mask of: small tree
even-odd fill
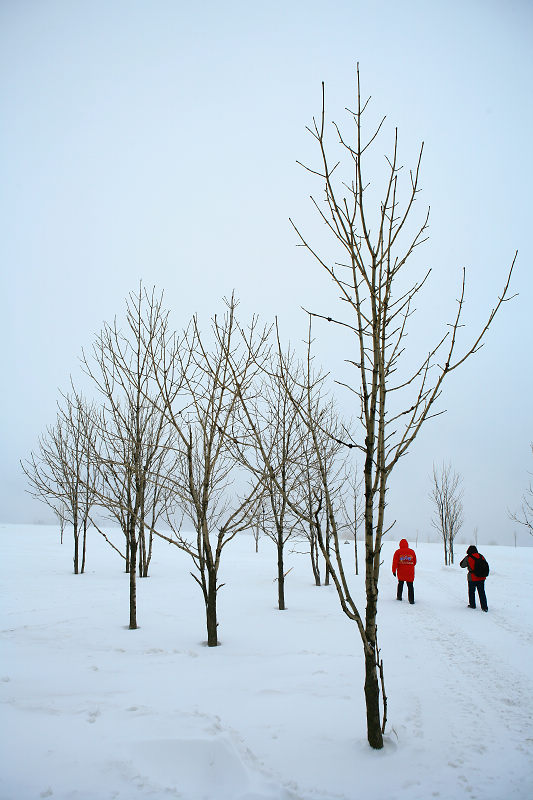
[[[432,519],[432,524],[443,540],[445,565],[450,565],[454,563],[454,541],[463,523],[463,496],[462,479],[460,475],[452,470],[451,464],[443,464],[439,472],[433,464],[433,483],[430,497],[434,505],[434,515]]]
[[[74,574],[85,572],[87,534],[91,508],[95,504],[97,495],[97,473],[92,455],[93,447],[94,428],[90,422],[90,412],[84,402],[77,403],[68,394],[58,411],[56,425],[48,428],[46,434],[39,439],[38,454],[31,453],[30,459],[20,463],[30,485],[30,494],[48,505],[60,520],[62,542],[65,523],[71,523],[73,531],[74,551],[73,556]]]
[[[523,496],[521,510],[517,513],[510,513],[510,518],[527,529],[528,533],[533,536],[533,485],[530,480],[529,486]],[[533,443],[531,443],[531,449],[533,454]],[[515,547],[516,545],[516,532],[515,534]]]

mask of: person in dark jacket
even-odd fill
[[[414,604],[414,588],[413,583],[415,574],[416,556],[415,552],[410,548],[406,539],[402,539],[399,544],[399,549],[394,553],[392,564],[392,572],[398,579],[397,596],[397,600],[402,600],[403,586],[405,581],[407,583],[409,604]]]
[[[460,561],[460,567],[468,569],[467,577],[468,583],[469,608],[476,608],[476,589],[478,594],[482,611],[487,612],[488,608],[485,590],[485,578],[475,575],[475,560],[481,558],[476,546],[470,545],[467,549],[466,556]]]

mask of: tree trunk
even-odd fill
[[[79,574],[79,533],[77,521],[74,521],[73,525],[74,531],[74,554],[73,558],[74,568],[74,574]]]
[[[367,725],[367,736],[370,746],[375,749],[383,749],[383,737],[381,728],[380,705],[380,696],[376,660],[374,653],[365,653],[365,681],[364,688],[366,705]]]
[[[217,597],[217,592],[216,585],[217,577],[213,567],[208,571],[208,582],[206,604],[206,615],[208,639],[207,643],[209,647],[214,647],[218,645],[217,629],[218,625],[217,620],[217,609],[216,605]]]
[[[139,577],[141,578],[146,577],[147,568],[146,565],[146,553],[145,532],[142,523],[139,527],[138,554],[138,561]]]
[[[324,585],[329,587],[330,583],[330,575],[329,560],[330,556],[331,536],[329,521],[327,514],[326,516],[326,549],[328,557],[326,561],[325,576]]]
[[[284,573],[283,550],[283,540],[282,535],[278,533],[277,549],[278,557],[278,606],[279,610],[286,610],[285,601],[284,584],[285,578]]]
[[[144,577],[148,577],[149,568],[151,560],[152,554],[153,544],[153,540],[154,536],[152,531],[155,528],[156,520],[153,516],[152,518],[151,529],[149,533],[149,540],[147,556],[146,561],[146,571]]]
[[[130,547],[129,538],[127,534],[126,537],[126,543],[125,564],[125,572],[128,573],[130,572]]]
[[[86,555],[86,550],[87,528],[87,519],[84,519],[83,526],[82,549],[82,554],[81,573],[85,573]]]
[[[315,535],[312,533],[310,541],[310,553],[312,568],[316,586],[321,586],[321,581],[319,561],[319,553]]]
[[[377,582],[379,571],[375,566],[376,550],[380,543],[380,523],[384,507],[383,486],[381,486],[376,535],[374,542],[374,507],[373,466],[375,434],[375,394],[371,402],[370,422],[367,428],[367,437],[365,441],[366,455],[364,471],[365,485],[365,587],[366,599],[365,630],[367,640],[371,648],[370,653],[365,646],[365,682],[364,687],[367,721],[367,736],[370,746],[375,749],[383,749],[379,700],[379,686],[376,659],[376,623],[378,596]]]
[[[129,549],[130,557],[130,565],[129,574],[130,578],[129,583],[130,591],[129,596],[130,614],[129,629],[132,630],[137,629],[136,602],[136,562],[137,548],[135,538],[135,534],[133,534],[133,539],[130,539],[130,545]]]

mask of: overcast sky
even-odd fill
[[[467,270],[466,343],[494,304],[516,249],[520,252],[512,287],[520,295],[500,311],[482,351],[448,382],[441,405],[448,413],[430,422],[390,480],[389,519],[397,518],[396,536],[424,537],[430,529],[430,478],[433,462],[450,461],[465,481],[465,536],[478,526],[480,542],[512,543],[515,529],[506,512],[519,506],[533,463],[529,443],[533,440],[531,180],[533,5],[529,0],[280,1],[80,0],[3,0],[0,6],[2,145],[1,199],[2,343],[0,522],[46,520],[46,509],[27,495],[18,461],[30,453],[47,424],[54,424],[59,390],[78,374],[78,357],[104,323],[123,312],[125,296],[142,281],[164,291],[177,329],[196,311],[206,323],[233,289],[241,299],[242,317],[257,311],[266,322],[278,314],[285,335],[296,343],[305,336],[306,318],[301,306],[326,314],[339,312],[327,277],[300,247],[287,218],[294,218],[311,241],[326,242],[308,196],[320,194],[320,185],[295,162],[316,163],[313,141],[304,128],[320,110],[321,81],[325,81],[329,118],[348,122],[344,107],[354,107],[355,66],[359,61],[364,95],[372,95],[370,119],[388,118],[375,150],[380,159],[390,150],[394,126],[399,128],[401,161],[411,168],[422,140],[424,148],[418,215],[431,205],[430,240],[416,253],[413,275],[432,267],[431,281],[418,303],[419,315],[408,346],[425,350],[454,314],[463,265]],[[342,352],[334,332],[316,327],[320,358],[335,375],[351,352]]]

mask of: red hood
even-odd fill
[[[409,547],[408,541],[406,539],[402,539],[401,541],[400,539],[399,548],[402,549],[408,549]]]

